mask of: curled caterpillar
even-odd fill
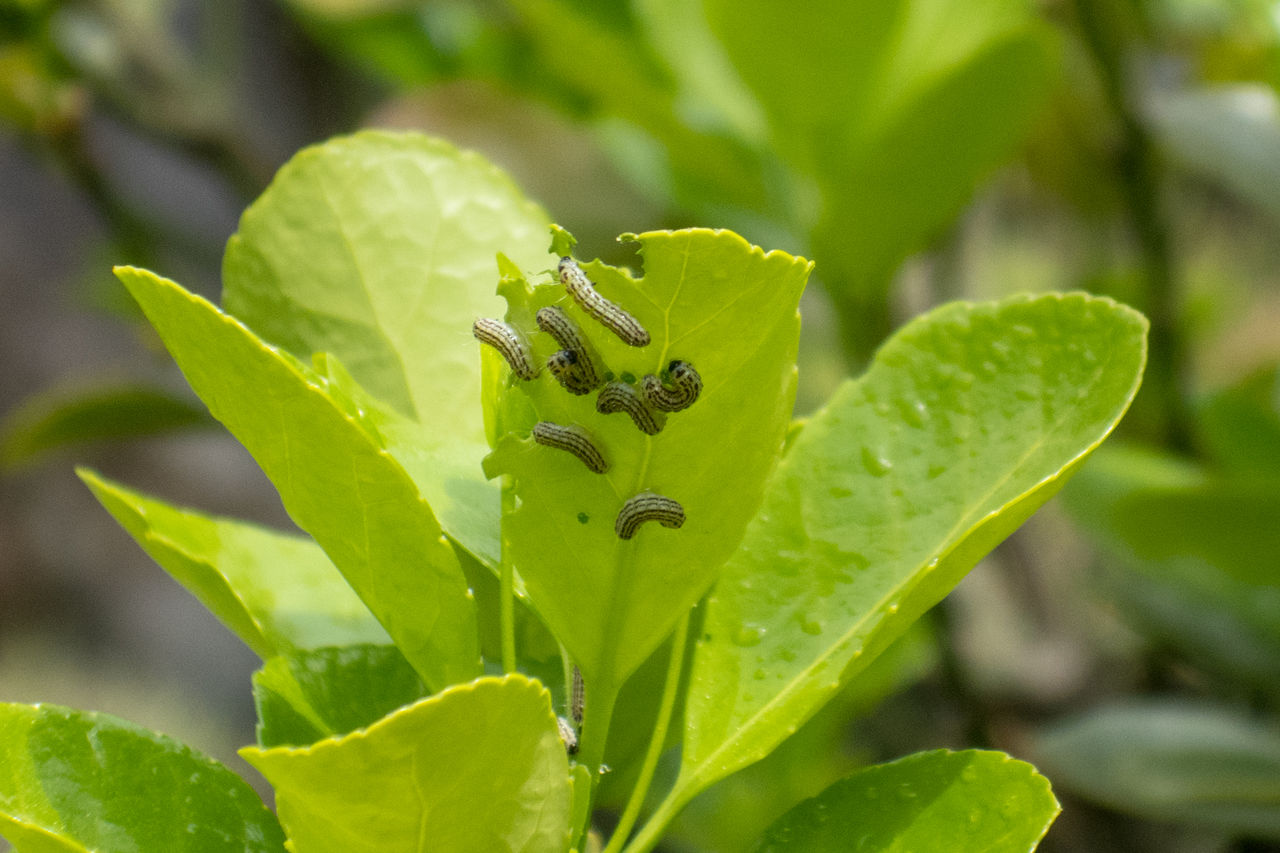
[[[589,393],[595,386],[590,384],[579,368],[579,360],[577,354],[570,350],[561,350],[554,353],[548,358],[547,365],[550,371],[564,388],[575,395],[583,395]]]
[[[572,673],[570,711],[571,718],[575,724],[580,727],[584,718],[585,693],[583,680],[580,669],[575,664]]]
[[[564,745],[567,754],[574,755],[578,752],[578,735],[570,721],[563,717],[558,715],[557,722],[560,737]]]
[[[564,426],[546,421],[541,421],[533,426],[532,434],[535,442],[541,445],[557,448],[573,454],[590,470],[596,473],[603,473],[608,470],[608,464],[598,449],[584,430],[576,426]]]
[[[681,505],[673,499],[650,492],[643,492],[629,499],[620,510],[615,525],[615,531],[619,538],[628,540],[633,537],[641,524],[647,521],[656,521],[665,527],[675,529],[681,527],[685,520],[685,514]]]
[[[596,406],[597,411],[603,414],[626,412],[638,428],[647,435],[655,435],[661,431],[665,425],[665,415],[650,408],[645,402],[640,393],[632,386],[623,382],[615,381],[606,384],[597,397]]]
[[[650,406],[661,411],[672,412],[680,411],[692,405],[698,398],[702,389],[702,380],[697,371],[685,361],[675,360],[670,363],[668,371],[675,390],[666,388],[658,376],[650,374],[643,377],[642,386],[645,397]]]
[[[594,285],[571,257],[561,257],[558,268],[560,281],[572,297],[584,311],[611,331],[626,344],[636,347],[647,346],[650,342],[650,335],[637,320],[620,307],[604,297],[595,290]]]
[[[539,310],[535,318],[539,328],[553,336],[565,351],[573,353],[577,370],[582,382],[590,389],[598,387],[603,381],[595,365],[587,343],[578,326],[559,307],[549,306]]]
[[[508,324],[494,318],[480,318],[473,323],[473,334],[475,338],[492,347],[502,354],[513,372],[522,379],[529,380],[535,379],[539,372],[533,362],[531,349],[519,331]]]

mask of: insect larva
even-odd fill
[[[662,411],[675,412],[687,408],[697,400],[702,389],[701,377],[693,367],[684,361],[675,360],[670,363],[668,370],[672,382],[675,386],[674,390],[666,388],[658,376],[651,374],[645,376],[642,381],[642,386],[646,400],[654,408]]]
[[[605,414],[620,412],[626,412],[641,431],[649,435],[656,435],[665,426],[665,415],[649,408],[641,395],[634,387],[623,382],[614,381],[606,384],[597,397],[596,408],[598,412]]]
[[[578,426],[564,426],[546,421],[539,421],[533,428],[532,433],[535,443],[564,450],[576,456],[590,470],[596,473],[603,473],[608,470],[608,464],[585,431]]]
[[[562,386],[567,390],[576,395],[583,395],[589,393],[595,386],[589,383],[578,367],[579,357],[571,350],[561,350],[552,354],[547,361],[547,366]]]
[[[584,311],[615,334],[626,344],[636,347],[647,346],[650,342],[650,335],[637,320],[624,310],[598,293],[591,282],[572,257],[562,257],[558,267],[560,281],[572,297]]]
[[[571,687],[570,714],[575,724],[580,727],[583,721],[585,700],[585,693],[583,679],[579,667],[575,665],[572,672]]]
[[[621,539],[628,540],[632,538],[641,524],[647,521],[656,521],[665,527],[674,529],[682,526],[685,520],[685,514],[681,505],[673,499],[650,492],[643,492],[629,499],[620,510],[615,525],[615,532]]]
[[[508,324],[496,319],[488,318],[480,318],[473,323],[473,335],[480,341],[493,347],[503,355],[513,372],[522,379],[527,380],[535,379],[539,372],[533,363],[531,349],[518,330]]]
[[[565,351],[572,352],[576,358],[576,365],[583,382],[593,389],[599,386],[603,380],[599,375],[587,343],[576,323],[558,307],[550,306],[538,310],[535,318],[539,328],[553,336]]]
[[[572,724],[565,717],[557,716],[557,723],[560,737],[564,745],[567,754],[572,755],[576,754],[578,750],[578,736]]]

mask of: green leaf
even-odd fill
[[[456,686],[392,714],[364,730],[303,748],[245,749],[240,751],[276,788],[278,813],[296,853],[410,850],[562,852],[567,846],[573,793],[565,748],[560,741],[548,691],[538,683],[517,674]]]
[[[192,428],[214,426],[207,415],[186,401],[157,389],[131,385],[111,388],[100,388],[74,395],[61,391],[40,394],[26,401],[4,418],[2,434],[0,438],[0,465],[10,467],[35,461],[52,452],[65,447],[89,442],[141,437]]]
[[[1030,765],[999,752],[972,750],[957,752],[940,750],[916,754],[890,763],[864,769],[831,786],[820,795],[799,804],[771,826],[757,849],[758,853],[836,853],[872,853],[910,850],[916,853],[1021,853],[1034,849],[1060,810],[1047,780]]]
[[[82,467],[76,472],[103,505],[145,551],[263,659],[294,649],[388,641],[384,630],[315,542],[233,519],[214,517],[174,506],[126,488]]]
[[[595,395],[570,396],[546,370],[533,382],[514,381],[501,396],[496,420],[501,436],[485,470],[513,475],[517,508],[502,519],[507,554],[522,575],[532,604],[583,671],[589,690],[616,690],[706,590],[737,545],[760,500],[766,478],[779,456],[794,398],[799,319],[796,307],[811,265],[782,252],[765,253],[729,231],[693,230],[639,234],[645,274],[639,281],[599,262],[583,265],[601,294],[623,306],[651,333],[652,342],[642,349],[625,345],[571,302],[559,283],[530,289],[521,278],[504,279],[502,291],[509,301],[508,321],[526,331],[539,363],[560,346],[548,335],[537,333],[532,316],[538,308],[557,302],[575,319],[599,356],[600,369],[623,379],[659,373],[675,358],[691,363],[702,377],[703,391],[695,404],[668,417],[665,428],[652,438],[640,432],[625,414],[601,415],[595,410]],[[687,520],[679,531],[648,523],[628,542],[615,534],[615,520],[625,501],[648,489],[680,502]],[[569,453],[536,444],[527,436],[538,420],[584,425],[611,467],[604,475],[594,474]]]
[[[1070,790],[1119,810],[1162,821],[1211,827],[1237,833],[1280,840],[1280,737],[1273,727],[1223,708],[1165,701],[1099,708],[1049,727],[1036,739],[1033,751],[1037,761],[1063,790]]]
[[[1207,396],[1197,403],[1197,426],[1202,442],[1218,462],[1232,474],[1244,478],[1259,478],[1280,479],[1280,367],[1273,365],[1252,375],[1236,386]]]
[[[373,430],[347,410],[345,396],[330,397],[325,382],[287,355],[265,344],[237,321],[172,282],[140,269],[117,268],[117,275],[135,297],[193,387],[213,413],[251,453],[280,492],[285,506],[295,521],[316,540],[433,690],[471,678],[480,671],[475,609],[459,564],[432,512],[403,468],[382,449]]]
[[[259,746],[266,748],[281,746],[304,746],[333,735],[342,735],[370,725],[398,708],[415,702],[427,694],[426,687],[408,662],[394,645],[354,645],[301,652],[271,658],[253,677],[253,692],[259,719],[257,738]]]
[[[1013,298],[994,303],[946,305],[912,322],[886,343],[863,378],[845,383],[798,434],[769,486],[763,506],[709,600],[689,693],[682,771],[671,801],[678,803],[725,775],[766,755],[961,579],[974,564],[1051,496],[1118,422],[1138,388],[1145,357],[1146,321],[1139,313],[1106,299],[1072,294]]]
[[[851,3],[835,0],[782,5],[764,0],[705,0],[708,19],[739,73],[765,109],[776,144],[792,167],[816,184],[821,197],[817,213],[807,213],[815,256],[822,258],[823,279],[839,300],[881,300],[891,272],[960,210],[980,179],[1009,156],[1052,89],[1056,61],[1055,36],[1024,0],[942,0]]]
[[[225,767],[182,744],[109,715],[76,711],[56,706],[0,703],[0,833],[24,853],[136,850],[202,853],[206,851],[282,851],[284,839],[279,824],[248,784]]]
[[[487,452],[479,396],[480,361],[469,330],[476,317],[500,315],[501,303],[493,294],[499,250],[528,268],[545,268],[546,215],[524,198],[507,176],[477,155],[420,135],[368,131],[310,148],[295,156],[243,216],[238,233],[229,240],[224,261],[224,308],[263,338],[308,362],[315,352],[333,353],[369,393],[413,420],[398,420],[387,448],[408,470],[447,533],[491,566],[498,563],[499,492],[481,474],[480,461]]]

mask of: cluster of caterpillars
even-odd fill
[[[703,380],[692,365],[679,359],[670,361],[666,373],[670,384],[655,374],[645,375],[637,385],[615,379],[603,369],[587,335],[562,308],[554,305],[539,309],[535,318],[538,328],[553,337],[561,348],[550,356],[545,365],[557,382],[572,395],[584,395],[597,390],[596,409],[600,414],[626,413],[640,431],[653,437],[666,425],[667,414],[684,410],[699,399]],[[652,341],[648,331],[626,310],[604,297],[572,258],[564,256],[558,264],[559,279],[568,294],[583,311],[631,347],[645,347]],[[497,319],[481,318],[473,326],[474,337],[501,353],[516,376],[528,382],[541,374],[529,344],[519,329]],[[668,528],[679,528],[685,520],[683,507],[673,499],[647,491],[629,498],[618,513],[614,529],[619,538],[629,541],[645,521],[655,521]],[[579,426],[539,421],[531,431],[535,443],[572,453],[592,472],[602,474],[608,470],[608,462],[587,431]]]

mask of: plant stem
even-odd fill
[[[598,679],[586,683],[585,715],[577,762],[586,766],[592,773],[592,804],[588,806],[583,825],[578,828],[575,834],[575,849],[582,849],[582,842],[590,828],[596,788],[599,782],[610,725],[619,691],[618,685]]]
[[[665,743],[668,728],[678,691],[684,660],[691,614],[687,613],[679,622],[674,633],[670,659],[657,719],[640,772],[623,813],[611,839],[603,853],[617,853],[622,849],[641,810]]]
[[[502,560],[500,570],[500,587],[499,591],[500,605],[501,658],[504,672],[510,674],[516,672],[517,666],[515,648],[514,603],[514,567],[507,555],[504,538]],[[504,477],[502,489],[502,512],[504,517],[514,510],[514,492],[509,483],[508,478]]]
[[[626,848],[624,853],[647,853],[655,847],[661,839],[661,834],[687,803],[690,797],[689,790],[677,784],[658,806],[645,824]]]

